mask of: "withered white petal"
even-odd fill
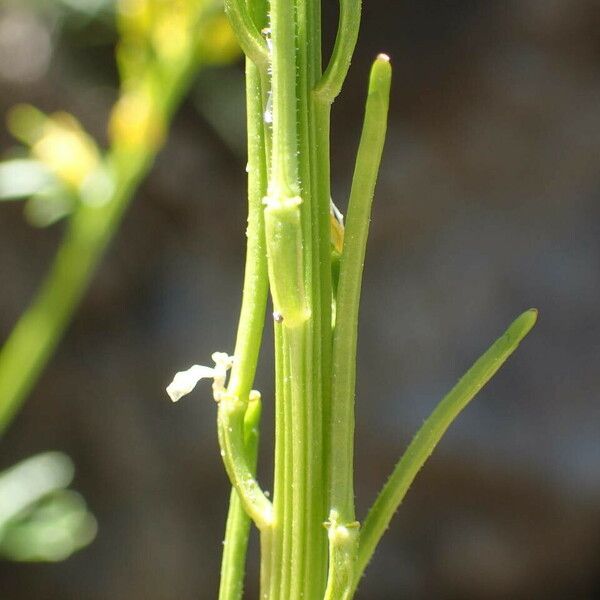
[[[210,367],[198,365],[194,365],[188,369],[189,370],[177,372],[172,381],[166,389],[167,392],[172,401],[175,402],[185,395],[189,394],[200,380],[206,378],[211,379],[215,377],[215,369]]]

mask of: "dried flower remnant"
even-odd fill
[[[212,387],[214,400],[218,402],[222,398],[226,391],[225,384],[228,370],[232,367],[233,363],[234,357],[222,352],[214,352],[211,357],[215,364],[214,368],[200,365],[194,365],[184,371],[177,372],[172,381],[166,389],[169,396],[174,403],[182,397],[192,392],[199,381],[203,379],[213,379],[213,383]]]

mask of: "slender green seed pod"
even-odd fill
[[[304,279],[302,235],[300,205],[303,201],[299,196],[285,198],[265,197],[265,225],[269,278],[275,313],[277,319],[281,319],[284,326],[289,327],[295,327],[306,321],[310,315],[306,299]]]

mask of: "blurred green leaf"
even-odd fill
[[[73,464],[69,457],[59,452],[47,452],[27,459],[0,474],[0,554],[10,559],[20,561],[58,561],[64,559],[93,540],[97,529],[97,523],[80,494],[66,488],[72,481],[74,474]]]
[[[97,525],[95,518],[88,511],[85,501],[78,493],[71,490],[60,490],[52,493],[36,503],[20,516],[7,524],[0,542],[0,552],[8,558],[18,561],[44,561],[51,562],[63,560],[92,541],[96,535]]]
[[[18,200],[29,197],[39,192],[45,188],[55,183],[56,179],[49,169],[41,161],[30,159],[15,159],[0,163],[0,200]]]
[[[18,515],[21,511],[42,498],[50,492],[67,487],[72,481],[74,474],[74,466],[69,457],[59,452],[47,452],[27,459],[0,473],[0,535],[6,523]]]

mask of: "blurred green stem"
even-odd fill
[[[106,157],[106,164],[114,178],[113,193],[102,205],[88,205],[81,203],[70,218],[66,231],[53,263],[34,300],[18,321],[0,352],[0,436],[3,434],[34,386],[66,329],[104,251],[117,229],[123,214],[130,202],[138,185],[148,172],[159,149],[156,145],[133,152],[116,148]],[[162,98],[157,100],[159,112],[168,123],[199,66],[197,58],[191,55],[171,72]]]
[[[4,432],[32,389],[60,339],[91,278],[104,249],[111,238],[137,184],[147,169],[148,159],[141,164],[137,173],[131,174],[122,180],[111,201],[100,207],[82,206],[72,215],[66,232],[53,264],[34,301],[21,317],[0,352],[0,435]]]

